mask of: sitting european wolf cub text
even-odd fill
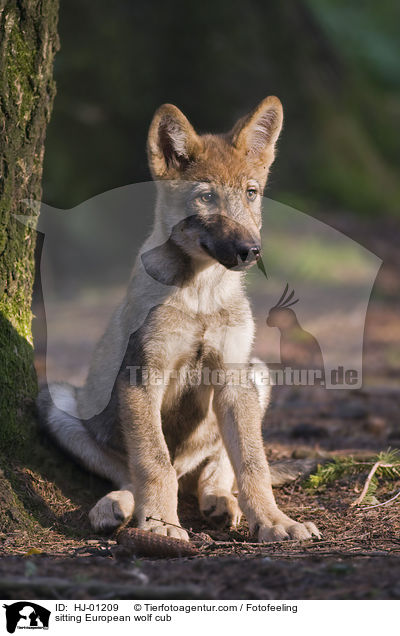
[[[282,124],[282,105],[276,97],[268,97],[224,135],[198,135],[178,107],[167,104],[160,107],[153,118],[148,135],[148,160],[157,191],[154,228],[138,254],[125,299],[115,313],[95,352],[85,386],[77,389],[67,384],[54,384],[41,391],[38,402],[44,427],[55,440],[89,470],[109,479],[118,488],[105,496],[88,513],[94,530],[113,530],[133,516],[136,526],[156,533],[185,539],[189,538],[177,516],[178,486],[193,488],[202,513],[213,522],[239,523],[243,511],[251,531],[261,542],[285,539],[306,539],[320,533],[312,522],[300,523],[290,518],[277,507],[271,487],[280,476],[268,467],[260,429],[268,400],[267,366],[250,357],[255,327],[243,284],[244,271],[260,259],[261,200]],[[194,372],[198,382],[191,381]]]

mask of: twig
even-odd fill
[[[367,493],[368,490],[372,479],[377,469],[381,466],[381,462],[378,460],[373,466],[369,473],[360,496],[354,501],[349,506],[354,507],[360,504],[364,498]]]
[[[400,495],[400,490],[399,492],[388,500],[384,502],[368,506],[367,506],[362,509],[363,511],[369,509],[384,506],[392,502],[397,499]]]
[[[172,523],[169,522],[162,519],[155,518],[151,516],[147,516],[145,521],[152,520],[162,523],[163,526],[169,525],[175,527],[179,529],[184,529],[189,534],[196,536],[198,533],[186,528],[183,528],[182,526]]]
[[[397,464],[387,464],[377,461],[373,466],[368,476],[366,481],[362,492],[356,500],[350,504],[350,508],[351,507],[361,504],[367,493],[372,479],[374,475],[378,468],[392,468],[396,469]],[[383,504],[378,504],[381,505]],[[370,506],[373,507],[375,506]]]

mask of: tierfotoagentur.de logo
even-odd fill
[[[21,601],[8,605],[4,603],[3,608],[5,608],[7,632],[12,634],[15,633],[16,629],[48,629],[50,616],[51,612],[47,609],[33,602]]]

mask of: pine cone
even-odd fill
[[[170,557],[193,556],[199,554],[199,549],[189,542],[176,538],[159,535],[148,531],[135,528],[125,528],[117,533],[116,538],[118,543],[131,552],[138,556],[161,557]]]

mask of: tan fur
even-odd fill
[[[250,529],[262,542],[287,538],[304,539],[320,533],[312,523],[297,523],[280,511],[275,502],[261,435],[261,424],[267,400],[266,390],[251,379],[234,385],[227,380],[233,369],[248,370],[255,326],[243,286],[244,269],[258,258],[261,222],[261,199],[282,123],[282,107],[277,97],[268,97],[226,135],[197,135],[188,120],[174,105],[164,105],[156,112],[148,136],[148,156],[153,177],[157,182],[158,194],[153,232],[140,251],[125,300],[115,314],[95,353],[86,386],[76,392],[76,417],[70,427],[86,427],[94,438],[93,458],[102,446],[120,457],[121,469],[116,490],[101,499],[89,514],[94,530],[116,527],[133,514],[138,527],[187,539],[177,516],[178,483],[191,483],[198,496],[201,512],[215,521],[227,520],[234,526],[245,513]],[[154,381],[146,384],[140,379],[132,382],[131,368],[146,367]],[[200,373],[202,382],[193,388],[181,375],[184,370]],[[215,385],[205,381],[205,372],[225,372],[224,381]],[[71,449],[68,439],[47,425],[65,448]],[[104,453],[103,475],[110,464],[110,479],[116,474]],[[94,471],[97,457],[92,461],[81,459]],[[156,383],[159,373],[166,375],[168,382]],[[54,423],[60,416],[49,407]],[[259,372],[268,370],[258,362]]]

